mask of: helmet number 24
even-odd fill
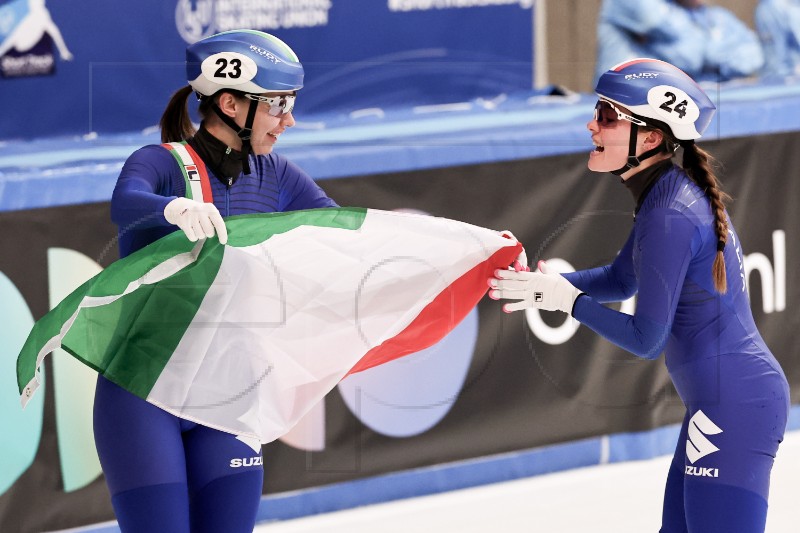
[[[677,96],[671,92],[667,92],[663,94],[667,99],[659,107],[670,113],[674,112],[678,114],[681,119],[686,115],[688,102],[687,100],[683,100],[673,107],[670,107],[676,102]]]
[[[220,67],[214,72],[214,77],[221,78],[238,78],[242,75],[241,67],[242,63],[239,59],[233,58],[229,60],[223,57],[219,57],[214,63]]]

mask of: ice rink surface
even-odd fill
[[[338,533],[402,533],[430,531],[468,533],[484,533],[488,531],[511,532],[585,533],[590,532],[637,533],[656,533],[660,527],[661,499],[670,456],[663,456],[652,460],[627,462],[583,468],[525,479],[382,504],[257,526],[254,533],[302,533],[315,532]],[[773,469],[767,533],[796,533],[800,524],[800,429],[789,433],[781,446]]]

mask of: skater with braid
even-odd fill
[[[789,387],[781,367],[762,339],[753,319],[745,281],[742,246],[725,210],[728,197],[721,189],[713,170],[713,158],[695,144],[711,121],[716,108],[691,77],[669,63],[651,59],[637,59],[618,65],[601,75],[596,90],[599,97],[593,118],[587,125],[596,149],[589,155],[588,168],[596,172],[610,172],[618,175],[635,200],[633,231],[611,265],[565,274],[548,273],[543,265],[535,272],[502,270],[489,280],[491,298],[515,301],[504,306],[506,313],[531,308],[566,312],[604,338],[642,358],[654,360],[663,352],[671,379],[687,409],[665,487],[661,533],[763,533],[766,521],[770,474],[778,447],[784,436],[789,406]],[[636,311],[632,316],[601,305],[625,300],[637,294]],[[683,164],[672,161],[680,149]]]

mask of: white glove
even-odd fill
[[[227,230],[223,219],[216,207],[212,204],[199,202],[186,198],[178,197],[167,204],[164,211],[165,219],[170,223],[176,225],[183,230],[187,237],[192,242],[214,236],[215,230],[221,244],[225,244],[227,240]]]
[[[524,248],[523,246],[521,252],[509,268],[515,271],[530,271],[530,267],[528,265],[528,259]],[[520,241],[508,230],[504,230],[499,233],[504,237],[512,239],[518,242]]]
[[[553,311],[557,310],[571,314],[576,299],[583,293],[572,285],[562,275],[543,273],[545,269],[540,261],[539,271],[533,272],[502,270],[495,271],[495,278],[489,279],[489,285],[493,288],[489,292],[490,298],[495,299],[520,300],[516,302],[504,305],[503,310],[508,313],[529,308],[533,308]]]

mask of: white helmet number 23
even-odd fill
[[[250,57],[234,52],[220,52],[212,55],[203,60],[201,67],[204,77],[210,80],[224,80],[225,85],[236,85],[243,84],[253,79],[257,72],[257,65]]]

